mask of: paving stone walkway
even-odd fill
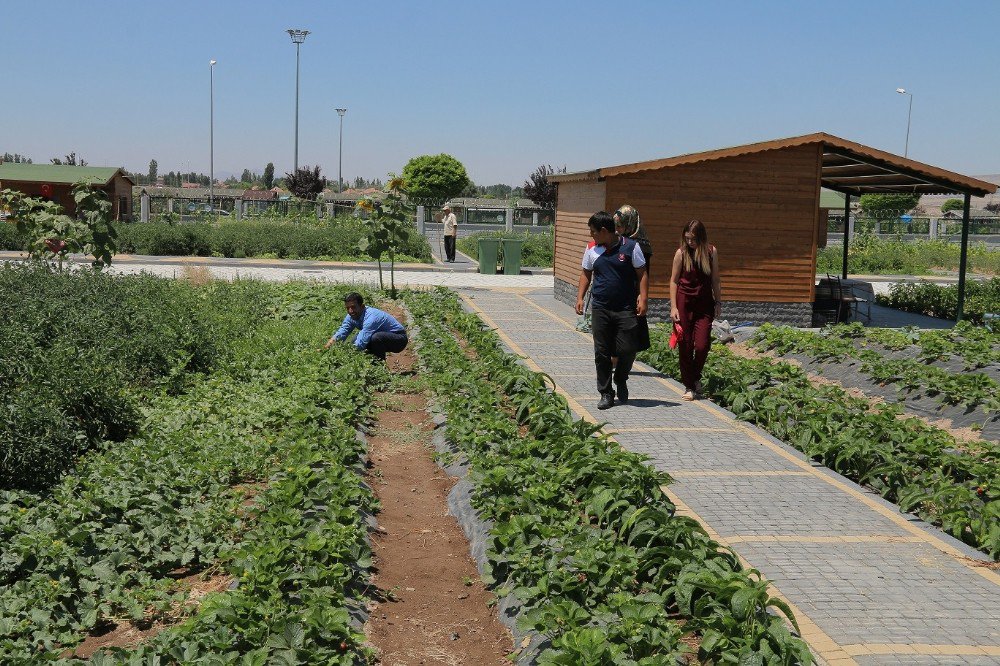
[[[575,330],[576,316],[570,307],[555,300],[550,289],[492,290],[467,288],[460,291],[467,305],[496,330],[511,351],[524,357],[527,365],[550,375],[579,417],[604,422],[624,448],[650,456],[650,463],[675,477],[667,491],[682,512],[699,520],[717,540],[732,547],[746,563],[762,572],[772,583],[776,594],[791,603],[805,637],[822,663],[842,665],[1000,664],[1000,572],[988,567],[986,557],[818,464],[708,401],[682,402],[682,386],[638,362],[630,381],[630,402],[598,413],[592,338]]]

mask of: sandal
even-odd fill
[[[693,401],[695,398],[694,392],[692,390],[688,390],[682,395],[682,399],[686,401]]]

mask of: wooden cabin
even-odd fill
[[[724,317],[733,322],[743,321],[784,323],[800,326],[811,325],[817,249],[825,239],[826,215],[820,212],[821,188],[825,187],[850,196],[873,192],[963,192],[981,196],[997,186],[822,133],[808,135],[650,161],[549,176],[559,187],[555,222],[554,289],[557,299],[575,304],[583,252],[590,239],[587,221],[596,210],[612,212],[627,202],[638,210],[654,251],[650,267],[650,317],[658,321],[669,317],[669,282],[672,257],[680,242],[683,226],[693,218],[705,223],[710,241],[719,249]]]
[[[118,221],[130,221],[133,214],[133,183],[121,168],[43,164],[1,163],[0,168],[0,189],[9,189],[19,191],[31,197],[42,198],[59,204],[67,215],[74,216],[76,212],[76,203],[72,194],[72,188],[77,183],[84,182],[105,192],[112,204],[112,219]]]

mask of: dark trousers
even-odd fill
[[[454,262],[456,257],[456,236],[445,235],[443,238],[444,242],[444,247],[447,261]]]
[[[403,350],[408,344],[408,336],[404,333],[378,332],[373,334],[365,350],[368,353],[382,360],[386,359],[386,353],[397,353]]]
[[[634,341],[637,323],[634,310],[617,311],[600,308],[592,308],[592,327],[598,392],[602,395],[615,395],[612,386],[612,355],[617,355],[617,363],[613,372],[613,378],[616,385],[626,385],[636,354]]]
[[[713,318],[711,315],[694,313],[685,318],[688,323],[682,323],[683,334],[678,343],[680,369],[683,385],[689,390],[694,390],[696,383],[701,380],[703,370],[711,345],[711,330]]]

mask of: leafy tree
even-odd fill
[[[59,158],[53,158],[49,161],[54,165],[84,166],[89,164],[81,157],[77,158],[75,151],[61,159]]]
[[[7,152],[0,158],[0,162],[20,163],[29,164],[33,163],[31,159],[19,154],[12,154]]]
[[[954,198],[949,198],[942,204],[941,209],[941,213],[946,213],[953,210],[964,210],[964,203],[962,199]]]
[[[158,174],[158,164],[155,159],[151,159],[148,169],[148,179],[150,184],[155,184],[157,180]]]
[[[77,208],[76,217],[67,216],[58,204],[38,198],[32,198],[11,190],[0,190],[0,208],[7,210],[18,231],[30,238],[29,256],[37,260],[57,260],[60,271],[67,255],[71,252],[81,252],[95,256],[93,265],[98,268],[110,265],[116,250],[116,233],[110,218],[112,205],[104,192],[85,183],[76,183],[72,191]]]
[[[381,201],[377,201],[369,197],[360,200],[357,205],[359,210],[370,215],[371,223],[368,227],[368,235],[360,241],[359,248],[378,261],[380,289],[384,289],[382,269],[382,255],[388,252],[390,264],[390,296],[396,298],[397,294],[394,282],[394,268],[396,252],[409,240],[410,233],[415,230],[410,222],[410,209],[406,203],[403,178],[390,174],[389,180],[384,189]]]
[[[407,195],[417,200],[423,200],[433,204],[440,204],[461,193],[470,181],[464,165],[452,156],[443,153],[438,155],[424,155],[413,158],[405,165],[402,175]]]
[[[907,212],[916,206],[920,198],[920,194],[865,194],[860,197],[859,203],[864,216],[880,220],[887,220],[895,218]]]
[[[244,170],[241,176],[240,181],[248,185],[252,184],[254,178],[252,174],[249,169],[244,169]]]
[[[1000,202],[994,202],[984,205],[985,210],[995,214],[1000,213]]]
[[[317,165],[313,168],[306,166],[301,167],[293,173],[286,173],[286,184],[289,190],[298,198],[309,200],[315,200],[325,187],[327,183],[326,179],[320,175],[321,167]]]
[[[274,163],[268,162],[264,170],[263,179],[263,184],[265,189],[272,189],[274,186]]]
[[[557,173],[550,165],[541,165],[530,175],[529,180],[524,183],[523,188],[524,194],[535,203],[542,208],[549,209],[555,209],[557,202],[557,184],[549,182],[548,176]]]

